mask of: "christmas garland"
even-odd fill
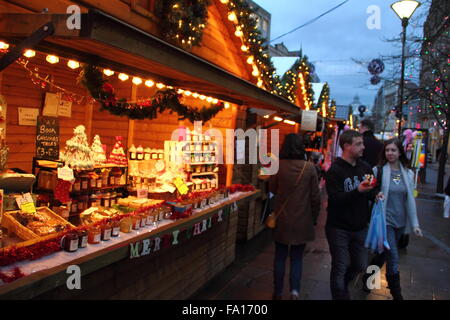
[[[186,0],[182,1],[178,0],[160,0],[157,2],[156,13],[161,19],[161,36],[167,41],[186,49],[190,49],[194,46],[199,46],[201,42],[203,31],[206,26],[208,15],[209,0]]]
[[[118,99],[115,95],[113,86],[104,79],[101,72],[97,67],[90,65],[85,65],[83,72],[81,82],[88,90],[93,98],[97,100],[102,106],[102,110],[106,110],[112,114],[120,116],[126,116],[131,119],[154,119],[161,113],[167,110],[179,114],[179,120],[187,119],[193,123],[197,121],[207,122],[225,107],[221,101],[219,104],[208,107],[203,106],[201,109],[198,109],[183,105],[179,101],[180,95],[173,89],[159,90],[152,99],[137,103],[130,103],[124,98]]]

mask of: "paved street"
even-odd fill
[[[424,233],[423,239],[412,236],[408,248],[401,251],[400,268],[402,285],[404,298],[408,300],[450,300],[450,219],[443,219],[443,200],[434,198],[437,167],[431,164],[427,172],[427,184],[419,186],[419,196],[417,200],[419,220]],[[274,247],[272,242],[270,230],[265,230],[249,242],[237,246],[237,256],[235,262],[191,299],[231,300],[262,300],[271,299],[272,291],[272,278]],[[324,232],[324,225],[326,218],[326,211],[322,210],[316,232],[316,240],[307,246],[304,261],[301,295],[301,299],[310,300],[330,300],[329,277],[331,260],[327,243]],[[382,287],[367,295],[361,289],[361,283],[359,278],[349,285],[353,299],[382,300],[387,300],[391,299],[383,268],[382,273]],[[285,282],[285,298],[289,297],[287,272]]]

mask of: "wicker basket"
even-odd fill
[[[19,211],[9,211],[4,213],[2,221],[2,226],[6,228],[11,232],[15,233],[19,237],[24,240],[28,240],[42,238],[42,237],[36,234],[32,231],[24,226],[15,219],[14,214]],[[71,228],[76,228],[73,225],[55,213],[47,207],[40,207],[36,209],[39,211],[46,211],[47,214],[52,217],[52,219],[56,220],[62,224],[67,225]]]

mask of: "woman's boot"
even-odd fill
[[[403,300],[403,298],[401,292],[400,281],[400,277],[399,273],[391,275],[386,275],[387,280],[388,284],[388,288],[390,289],[391,294],[393,298],[393,300]]]

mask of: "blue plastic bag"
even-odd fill
[[[390,247],[387,238],[386,219],[384,211],[384,205],[383,200],[379,200],[374,204],[371,215],[371,219],[370,223],[369,228],[365,242],[365,247],[370,249],[372,252],[381,253],[386,249],[390,250]]]

